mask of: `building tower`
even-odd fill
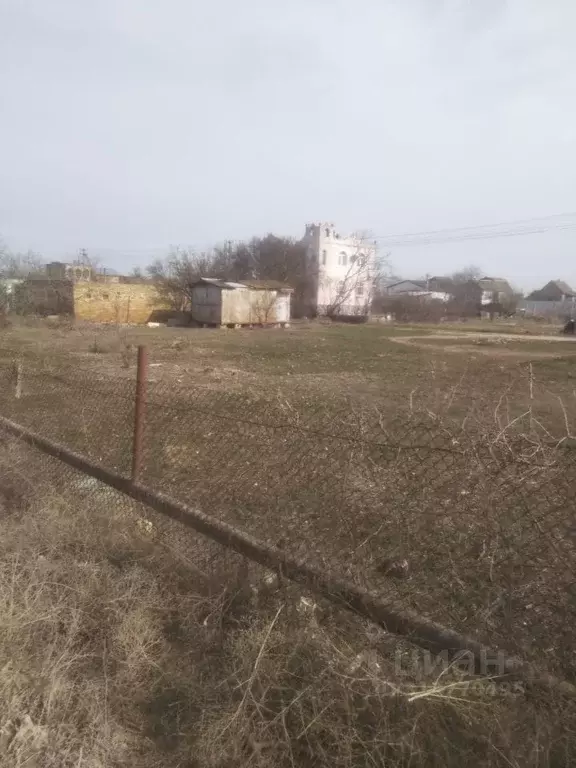
[[[305,297],[306,314],[317,315],[364,315],[369,314],[373,293],[376,265],[376,243],[357,235],[341,236],[337,231],[333,223],[320,222],[306,225],[305,234],[302,242],[306,247],[307,283],[307,293]]]

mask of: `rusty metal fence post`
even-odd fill
[[[139,478],[142,466],[144,441],[145,421],[147,393],[148,357],[146,346],[138,346],[136,389],[135,396],[134,419],[133,447],[132,462],[132,479],[135,483]]]

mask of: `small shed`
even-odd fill
[[[290,302],[293,289],[285,284],[275,281],[252,281],[234,282],[211,278],[200,278],[192,288],[191,313],[193,320],[203,325],[233,326],[244,325],[279,325],[286,326],[290,320]]]

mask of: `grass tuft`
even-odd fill
[[[336,768],[398,767],[521,766],[525,768],[570,766],[576,758],[574,702],[494,684],[488,680],[470,681],[451,668],[433,675],[413,667],[403,672],[398,665],[398,651],[411,648],[354,618],[318,605],[295,588],[282,586],[213,545],[155,520],[153,537],[142,510],[99,487],[88,493],[71,492],[83,478],[69,469],[62,477],[58,463],[13,444],[0,453],[0,485],[13,488],[25,473],[28,480],[12,512],[0,518],[0,763],[8,768],[87,766],[187,767]]]

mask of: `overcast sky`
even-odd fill
[[[146,262],[172,244],[199,246],[269,232],[300,236],[306,221],[329,219],[342,231],[370,229],[376,236],[480,224],[576,211],[576,1],[568,0],[211,0],[0,0],[0,234],[13,249],[33,248],[52,258],[70,257],[82,246],[104,255],[108,266],[122,270]],[[403,275],[440,274],[472,262],[525,288],[559,276],[576,285],[576,229],[529,236],[391,250],[394,271]]]

